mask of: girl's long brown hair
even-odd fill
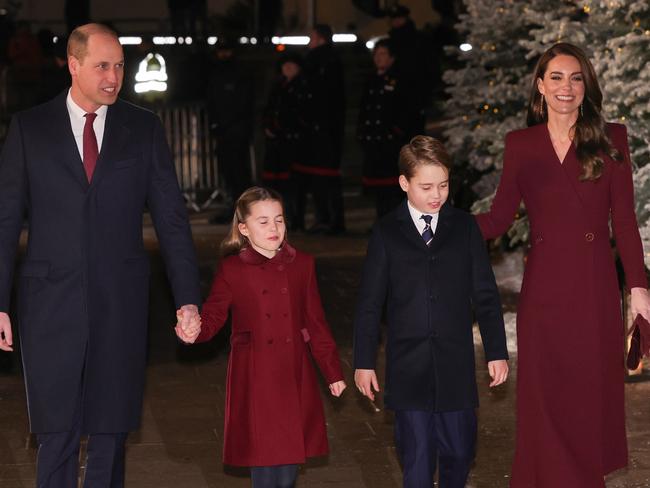
[[[244,223],[251,213],[251,206],[255,203],[262,201],[277,201],[284,209],[282,197],[275,191],[271,189],[260,187],[251,187],[244,191],[238,199],[236,203],[232,223],[228,233],[221,243],[220,248],[221,256],[225,257],[230,255],[237,254],[243,249],[249,246],[249,240],[239,231],[239,224]]]
[[[574,139],[578,160],[581,166],[581,180],[595,181],[602,175],[604,162],[602,155],[606,155],[615,160],[622,161],[622,155],[613,145],[606,132],[606,123],[601,114],[602,106],[602,93],[592,64],[581,49],[569,43],[557,43],[547,50],[538,61],[534,73],[528,105],[527,118],[528,127],[548,120],[548,109],[537,86],[539,79],[543,79],[550,60],[559,55],[567,55],[576,58],[580,64],[585,88],[584,98],[580,112],[574,128]]]

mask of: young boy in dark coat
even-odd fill
[[[361,393],[372,400],[379,389],[375,368],[381,317],[385,304],[387,325],[385,405],[395,411],[395,441],[404,469],[404,488],[432,487],[438,463],[440,488],[464,488],[474,456],[477,426],[475,409],[478,405],[472,326],[474,313],[479,325],[493,387],[504,382],[508,374],[506,341],[500,298],[483,239],[474,217],[448,204],[450,158],[440,142],[431,137],[417,136],[401,149],[399,160],[400,185],[408,198],[374,226],[364,267],[354,326],[354,354],[355,382]]]

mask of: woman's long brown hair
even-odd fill
[[[585,89],[584,99],[574,129],[574,139],[578,160],[581,166],[581,180],[595,181],[602,175],[604,162],[603,155],[607,155],[614,160],[622,161],[623,157],[613,145],[606,132],[606,123],[601,114],[602,106],[602,93],[592,64],[581,49],[569,43],[557,43],[547,50],[538,61],[534,73],[528,105],[527,120],[528,127],[547,121],[548,110],[537,85],[539,79],[543,79],[550,60],[559,55],[566,55],[574,57],[580,63]]]
[[[238,199],[235,206],[235,210],[231,226],[227,235],[221,243],[220,248],[220,252],[223,257],[239,253],[243,249],[249,246],[249,240],[239,231],[239,224],[244,223],[251,213],[251,206],[255,203],[262,201],[277,201],[284,209],[282,197],[275,191],[271,189],[260,187],[251,187],[244,191]]]

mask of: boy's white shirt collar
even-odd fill
[[[411,217],[419,233],[422,234],[427,223],[421,217],[424,215],[430,215],[432,218],[430,226],[433,233],[435,233],[437,226],[439,213],[424,213],[414,208],[407,198],[407,206]]]

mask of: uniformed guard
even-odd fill
[[[309,157],[304,164],[295,167],[296,171],[301,173],[311,180],[311,189],[314,199],[316,215],[316,223],[311,231],[338,234],[345,231],[343,202],[341,180],[341,164],[342,148],[345,120],[345,101],[343,67],[339,56],[332,42],[332,31],[329,25],[318,24],[313,27],[310,37],[309,50],[305,59],[304,72],[313,93],[314,122],[312,128]]]
[[[402,198],[399,182],[398,157],[400,149],[415,133],[414,123],[417,108],[410,89],[395,70],[396,57],[390,40],[382,39],[375,44],[373,51],[374,72],[368,76],[362,97],[357,128],[357,138],[363,152],[363,186],[367,192],[375,195],[377,216],[381,217],[396,206]]]
[[[415,23],[411,18],[409,7],[395,3],[387,12],[390,28],[387,36],[391,42],[395,61],[394,70],[402,82],[409,84],[409,90],[413,92],[413,98],[418,110],[414,114],[415,134],[420,134],[424,131],[425,119],[425,110],[432,104],[431,95],[433,83],[433,72],[440,61],[432,56],[432,49],[425,41],[425,37],[422,32],[417,29]]]
[[[266,138],[264,168],[262,178],[265,184],[281,193],[285,202],[287,219],[292,230],[304,230],[305,201],[308,183],[302,173],[297,173],[291,168],[305,164],[308,141],[312,123],[312,95],[307,81],[302,72],[302,59],[298,53],[285,53],[279,63],[281,75],[272,89],[264,112],[263,121]]]

